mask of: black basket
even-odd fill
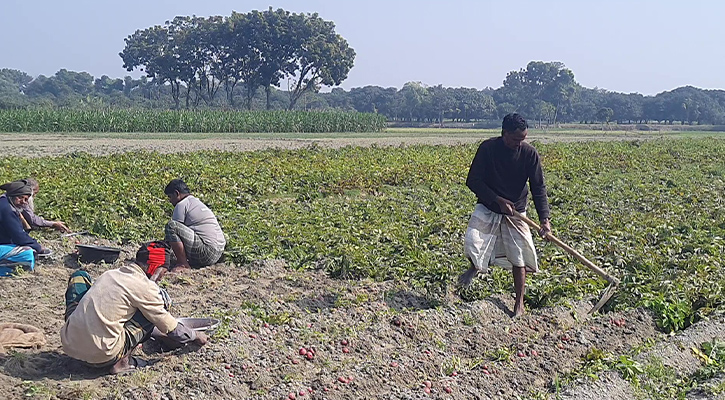
[[[102,261],[109,264],[114,263],[119,257],[122,249],[103,246],[79,244],[75,246],[78,250],[79,256],[79,261],[86,263],[98,263]]]

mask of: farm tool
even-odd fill
[[[619,279],[610,275],[572,248],[550,233],[548,233],[544,238],[555,244],[577,259],[590,269],[609,283],[608,287],[604,290],[600,299],[588,313],[590,315],[595,313],[612,297],[620,283]],[[525,216],[515,211],[515,216],[522,220],[531,227],[539,231],[541,228],[537,223]]]

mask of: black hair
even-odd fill
[[[144,265],[148,264],[150,253],[146,245],[141,245],[141,247],[137,250],[135,258],[136,262]]]
[[[526,121],[520,114],[516,113],[510,113],[505,116],[503,120],[502,127],[503,132],[513,133],[518,131],[522,131],[528,129],[528,125]]]
[[[178,191],[181,194],[189,194],[190,191],[187,185],[180,179],[172,179],[169,183],[164,190],[165,195],[171,195]]]

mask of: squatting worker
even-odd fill
[[[180,179],[174,179],[166,187],[164,191],[169,201],[174,207],[172,218],[165,228],[165,239],[170,245],[178,262],[174,268],[178,271],[191,267],[203,267],[217,263],[223,255],[226,243],[226,239],[215,215],[206,205],[190,193],[188,186]]]
[[[132,356],[137,346],[150,338],[155,327],[171,341],[182,345],[192,342],[202,347],[209,339],[203,332],[196,332],[176,320],[169,312],[170,300],[167,294],[153,281],[148,278],[150,253],[145,246],[137,251],[135,260],[129,261],[119,268],[103,272],[94,283],[87,272],[79,270],[71,274],[65,296],[66,302],[65,323],[61,330],[61,341],[64,352],[69,356],[98,368],[109,368],[109,372],[114,374],[132,371],[139,367],[145,366],[147,362]]]
[[[43,247],[23,229],[27,224],[21,214],[23,207],[27,205],[28,200],[32,194],[32,187],[25,179],[0,185],[0,189],[5,191],[0,197],[0,277],[11,273],[18,267],[25,268],[30,270],[34,269],[36,253],[41,255],[49,254],[50,250]]]
[[[458,279],[461,285],[469,285],[478,272],[486,273],[489,265],[496,265],[512,270],[515,294],[514,317],[524,314],[525,274],[538,272],[538,262],[531,233],[527,224],[513,215],[515,210],[525,215],[529,188],[541,223],[540,235],[544,237],[551,232],[549,218],[550,214],[543,173],[539,155],[535,148],[526,142],[528,125],[523,117],[516,113],[506,115],[503,120],[501,136],[485,140],[479,147],[470,168],[466,184],[475,194],[478,200],[467,229],[464,246],[466,256],[472,266]]]

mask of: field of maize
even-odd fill
[[[144,110],[140,109],[124,110],[109,109],[103,110],[47,109],[29,109],[27,110],[0,110],[0,132],[139,132],[156,133],[163,132],[186,133],[246,133],[251,132],[274,133],[379,132],[386,128],[386,118],[381,115],[350,112],[264,111],[198,111]]]

